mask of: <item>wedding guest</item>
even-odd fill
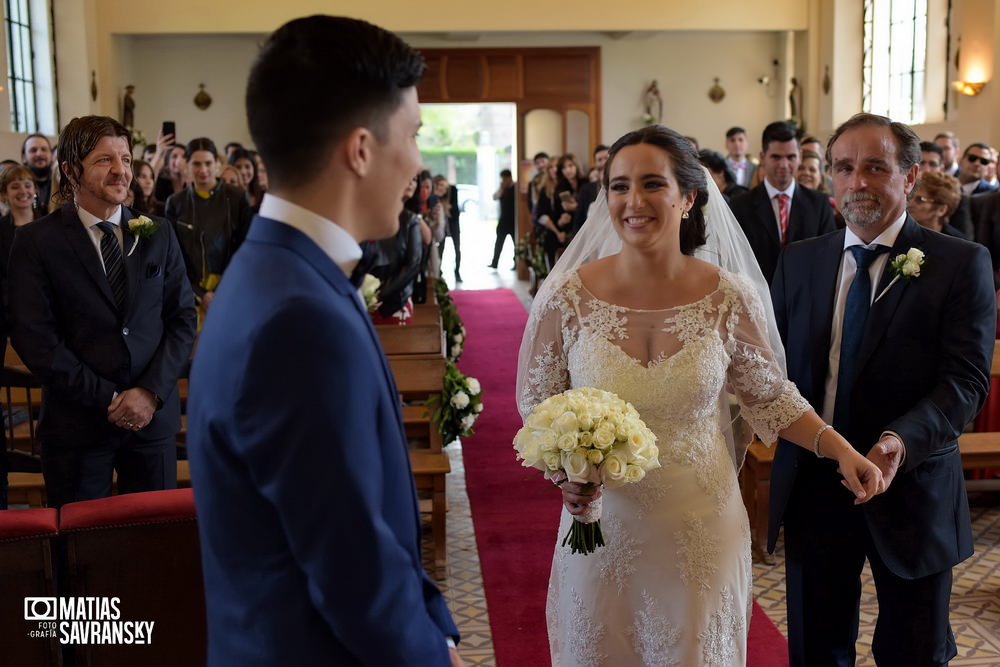
[[[185,149],[190,185],[180,192],[173,195],[165,203],[165,216],[172,222],[185,259],[189,279],[202,315],[209,307],[220,279],[246,234],[251,218],[250,204],[246,194],[242,189],[219,182],[216,174],[217,164],[217,153],[215,145],[210,139],[202,137],[190,141]]]
[[[448,238],[452,240],[455,258],[455,269],[454,274],[456,284],[462,282],[462,277],[460,272],[461,258],[461,238],[460,219],[461,211],[458,200],[458,192],[456,187],[449,184],[446,178],[442,175],[437,175],[434,180],[435,186],[435,194],[443,206],[445,223],[444,236],[438,244],[440,259],[443,259],[445,245]]]
[[[188,185],[188,173],[185,147],[181,145],[172,145],[166,154],[165,163],[158,176],[154,193],[157,200],[166,202],[170,196],[183,190]]]
[[[258,166],[258,162],[251,151],[241,148],[237,148],[232,151],[227,160],[228,165],[235,167],[240,175],[240,185],[247,193],[252,208],[258,208],[266,190],[266,183],[262,185]]]
[[[919,174],[907,207],[908,213],[921,225],[929,229],[962,239],[969,239],[962,231],[950,224],[949,220],[961,202],[961,191],[959,181],[952,176],[936,171],[924,171]]]
[[[600,144],[593,150],[593,167],[592,172],[596,170],[596,174],[588,176],[587,181],[581,184],[576,194],[577,207],[573,213],[572,228],[572,234],[577,233],[586,220],[591,204],[595,201],[602,185],[604,167],[606,163],[609,149],[606,145]]]
[[[548,169],[550,158],[548,154],[544,152],[538,152],[533,157],[533,164],[535,168],[535,172],[528,184],[528,195],[529,209],[534,210],[540,196],[542,186]]]
[[[934,138],[934,143],[938,145],[942,150],[942,168],[945,173],[957,177],[960,170],[960,166],[957,159],[960,148],[960,143],[959,139],[955,133],[947,131],[937,134]]]
[[[726,159],[718,152],[703,148],[699,153],[699,160],[708,170],[727,203],[734,197],[749,191],[746,188],[737,184],[735,176]]]
[[[438,667],[462,665],[454,646],[459,636],[441,594],[421,567],[419,511],[397,393],[386,359],[351,278],[362,254],[360,240],[391,237],[397,230],[401,196],[421,161],[415,138],[421,122],[416,87],[424,68],[423,58],[396,36],[361,20],[313,15],[284,24],[264,42],[248,77],[246,103],[250,134],[269,167],[273,183],[208,316],[191,372],[188,435],[204,570],[209,667],[236,665],[368,665]]]
[[[219,176],[219,180],[222,182],[237,188],[243,189],[240,171],[231,165],[225,165],[220,169]]]
[[[940,146],[932,142],[922,141],[920,145],[921,154],[920,171],[933,171],[944,172],[943,159],[943,152]]]
[[[986,143],[978,142],[966,147],[961,159],[961,169],[958,174],[958,178],[961,183],[963,193],[970,196],[976,195],[998,189],[986,180],[987,168],[994,160],[992,149]]]
[[[423,247],[420,214],[405,207],[417,189],[417,177],[413,176],[403,195],[403,207],[399,214],[399,229],[394,236],[374,242],[375,255],[368,273],[382,281],[378,293],[379,308],[372,315],[374,323],[406,324],[412,321],[414,280],[420,270],[423,257]]]
[[[549,266],[554,265],[559,251],[567,246],[571,237],[573,214],[578,206],[575,196],[580,183],[578,167],[572,154],[563,154],[555,164],[555,169],[548,173],[534,213],[538,225],[543,227],[542,243]]]
[[[34,174],[27,166],[16,164],[3,167],[0,171],[0,201],[8,207],[8,212],[0,218],[0,298],[5,305],[7,302],[7,277],[8,263],[16,229],[32,222],[35,218],[34,204],[36,195]]]
[[[735,126],[726,131],[726,146],[727,154],[725,159],[734,177],[736,184],[747,189],[752,181],[756,166],[748,157],[748,141],[746,130],[741,127]]]
[[[515,237],[516,229],[516,185],[512,177],[512,173],[509,169],[505,169],[500,172],[500,184],[498,189],[492,197],[499,203],[499,212],[493,256],[489,268],[498,269],[499,259],[507,237],[509,236],[515,251],[515,264],[514,268],[516,271],[516,249],[517,241]]]
[[[38,429],[48,506],[110,496],[115,472],[118,494],[176,487],[176,435],[181,422],[177,381],[188,362],[195,333],[195,314],[178,244],[166,221],[153,225],[146,236],[136,236],[127,223],[137,215],[122,206],[132,177],[130,131],[109,117],[85,116],[71,120],[60,133],[59,156],[63,179],[59,184],[69,202],[54,213],[19,229],[9,257],[9,314],[11,343],[27,367],[42,383],[42,403]]]
[[[163,216],[164,203],[155,199],[155,184],[154,171],[151,164],[141,160],[133,163],[133,185],[138,186],[138,190],[135,194],[133,204],[137,211],[151,215]]]
[[[798,184],[829,195],[830,193],[826,190],[825,175],[823,168],[823,161],[819,154],[812,151],[803,151],[801,159],[796,171],[796,180]]]
[[[36,217],[41,217],[48,213],[49,200],[53,190],[53,167],[54,163],[52,146],[47,137],[41,134],[30,134],[24,141],[22,145],[22,161],[33,173],[35,180],[36,201],[35,205]]]

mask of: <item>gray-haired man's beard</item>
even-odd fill
[[[882,206],[880,200],[873,195],[862,193],[848,194],[841,203],[841,211],[846,221],[850,226],[861,229],[869,228],[878,224],[882,217]]]

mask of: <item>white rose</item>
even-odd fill
[[[641,466],[629,464],[626,468],[625,477],[625,481],[629,483],[634,483],[642,480],[646,474],[645,470]]]
[[[522,465],[529,467],[537,467],[539,462],[541,453],[538,440],[530,430],[523,428],[517,432],[514,441],[514,447],[522,461]]]
[[[908,260],[912,262],[918,263],[922,262],[925,256],[923,252],[916,248],[910,248],[906,255]]]
[[[915,276],[919,275],[919,266],[912,262],[908,261],[903,264],[901,271],[904,276]]]
[[[481,413],[483,410],[483,405],[481,402],[474,405],[473,411],[476,413]]]
[[[451,397],[450,402],[455,408],[459,409],[463,409],[467,407],[470,403],[470,399],[468,395],[463,391],[459,391]]]
[[[543,451],[554,451],[557,449],[556,442],[556,434],[550,430],[533,431],[541,449]]]
[[[547,452],[542,455],[542,460],[548,469],[554,471],[561,469],[561,457],[559,453],[555,452]]]
[[[458,333],[453,336],[453,342],[456,343],[462,343],[464,340],[464,336],[462,333]]]
[[[464,417],[461,421],[461,425],[463,430],[467,431],[471,429],[476,420],[476,417],[473,413]]]
[[[601,482],[606,485],[610,484],[621,483],[624,479],[626,473],[627,465],[625,455],[619,451],[610,451],[606,456],[601,466],[600,471]]]
[[[569,452],[563,452],[561,459],[561,463],[570,481],[578,483],[586,483],[589,481],[590,467],[585,450],[577,450]]]
[[[560,451],[567,452],[576,449],[577,445],[577,438],[575,433],[566,433],[559,436],[557,440],[557,446]]]
[[[474,396],[480,393],[481,389],[481,385],[477,379],[469,376],[466,380],[466,384],[470,395]]]
[[[456,358],[462,353],[462,347],[458,344],[454,344],[451,349],[451,356]]]
[[[600,449],[608,449],[615,443],[615,435],[614,430],[604,423],[593,432],[592,441],[595,446]]]
[[[604,459],[604,455],[600,450],[591,449],[586,451],[588,461],[593,465],[600,465]]]
[[[552,427],[558,432],[563,434],[576,433],[579,431],[579,424],[576,415],[570,411],[566,411],[552,422]]]

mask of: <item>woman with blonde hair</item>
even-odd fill
[[[961,192],[959,180],[952,176],[941,172],[925,171],[919,174],[907,207],[909,213],[921,226],[952,236],[968,240],[967,236],[956,227],[950,224],[949,220],[961,202]]]

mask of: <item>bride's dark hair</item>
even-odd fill
[[[670,155],[674,174],[682,193],[696,192],[695,201],[689,212],[689,218],[683,221],[680,230],[680,248],[685,255],[692,255],[696,249],[706,243],[706,223],[702,209],[708,202],[707,184],[704,171],[697,152],[687,139],[673,130],[660,125],[652,125],[628,133],[617,140],[610,149],[604,171],[603,184],[606,194],[609,190],[609,176],[613,160],[619,151],[625,147],[640,144],[650,144],[658,147]]]

